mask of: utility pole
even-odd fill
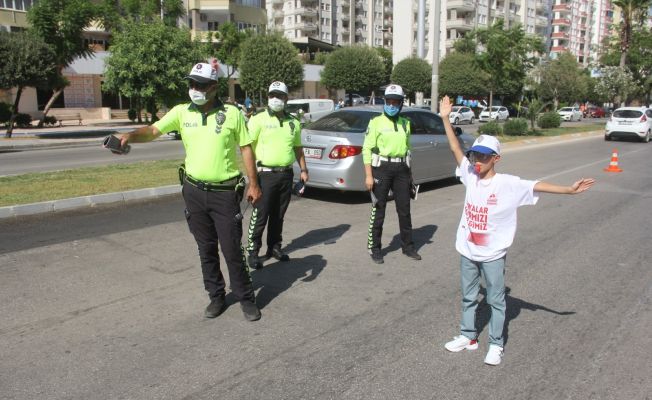
[[[431,92],[431,112],[438,113],[438,99],[439,95],[438,91],[439,67],[439,52],[440,32],[441,10],[441,1],[434,0],[435,6],[433,16],[434,26],[432,49],[433,58],[432,69]]]
[[[164,19],[164,4],[164,0],[160,0],[160,16],[162,22]]]
[[[419,0],[418,6],[417,37],[417,57],[421,59],[425,59],[425,50],[424,52],[425,44],[425,0]],[[423,92],[415,92],[415,100],[416,104],[420,106],[423,105],[423,98],[424,96]]]

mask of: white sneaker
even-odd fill
[[[461,351],[465,349],[470,350],[474,350],[478,349],[478,343],[476,339],[472,340],[462,335],[454,337],[452,341],[447,342],[445,345],[446,350],[453,352],[457,352]]]
[[[490,365],[499,365],[503,357],[504,352],[503,351],[503,347],[496,345],[489,345],[489,349],[485,358],[484,363]]]

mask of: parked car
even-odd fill
[[[557,111],[563,121],[581,121],[582,117],[582,114],[579,108],[580,107],[563,107]]]
[[[371,96],[367,96],[366,98],[365,96],[365,104],[372,104],[372,100],[374,105],[384,105],[385,103],[384,97],[376,96],[372,98]]]
[[[479,116],[479,122],[487,122],[491,120],[500,121],[506,121],[509,117],[509,113],[506,107],[502,106],[492,106],[490,112],[487,108],[482,111]]]
[[[382,106],[363,106],[352,108],[345,108],[329,114],[302,130],[302,144],[311,179],[305,185],[312,187],[350,191],[366,191],[364,166],[361,153],[365,135],[369,121],[382,113]],[[400,114],[411,121],[412,170],[415,183],[421,183],[455,176],[456,163],[451,154],[441,117],[429,111],[405,106]],[[470,148],[474,140],[473,136],[462,133],[461,128],[454,128],[464,149]],[[295,163],[295,176],[299,175],[299,166]]]
[[[294,100],[287,100],[286,111],[300,119],[303,124],[314,121],[333,111],[335,107],[334,101],[330,99],[292,99]]]
[[[471,108],[464,106],[454,106],[449,116],[449,120],[451,123],[456,125],[466,121],[468,124],[473,124],[475,120],[475,114]]]
[[[354,106],[361,105],[365,104],[365,98],[358,94],[351,94],[351,98],[348,93],[345,96],[345,102],[347,106]]]
[[[607,115],[604,109],[600,107],[589,107],[584,110],[584,118],[603,118]]]
[[[623,107],[615,110],[606,124],[604,139],[608,141],[613,138],[630,137],[638,138],[644,142],[649,142],[652,135],[652,108],[640,107]]]

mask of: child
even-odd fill
[[[461,323],[461,335],[444,345],[448,351],[457,352],[465,349],[474,350],[478,348],[475,315],[480,284],[480,274],[484,276],[486,283],[486,299],[492,310],[489,325],[489,348],[484,362],[489,365],[499,365],[503,356],[503,330],[506,306],[505,299],[504,271],[506,251],[513,241],[516,229],[518,206],[537,204],[539,192],[562,194],[576,194],[586,191],[594,184],[594,179],[581,179],[570,186],[561,186],[539,181],[528,181],[515,176],[496,173],[494,168],[501,158],[500,143],[494,136],[480,135],[465,156],[449,121],[452,106],[447,95],[440,103],[440,115],[443,120],[450,147],[460,171],[460,178],[466,189],[464,209],[457,233],[456,249],[461,255],[462,316]]]

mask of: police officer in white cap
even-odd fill
[[[240,150],[249,180],[247,199],[255,204],[262,194],[258,185],[253,152],[243,116],[236,107],[222,103],[217,97],[217,62],[213,64],[196,63],[187,77],[190,102],[176,106],[153,125],[141,128],[121,136],[122,147],[129,142],[148,142],[167,132],[176,131],[180,132],[186,153],[185,171],[182,175],[182,193],[186,207],[185,214],[189,228],[197,243],[201,263],[204,285],[211,301],[205,310],[204,317],[215,318],[225,310],[225,281],[221,271],[218,250],[218,242],[228,268],[231,290],[240,304],[245,317],[252,322],[261,318],[261,314],[255,302],[255,296],[250,277],[245,264],[243,250],[241,245],[242,225],[239,215],[244,181],[239,170],[236,155],[236,145]]]
[[[382,228],[385,216],[386,205],[389,191],[393,191],[399,222],[402,251],[406,256],[415,260],[420,260],[421,256],[415,250],[412,238],[412,230],[410,208],[411,172],[409,163],[410,139],[411,129],[409,120],[399,115],[403,106],[404,98],[403,90],[400,85],[390,84],[385,91],[385,102],[383,114],[372,119],[369,123],[362,150],[366,177],[365,181],[367,189],[371,191],[376,200],[372,205],[367,246],[373,262],[381,265],[384,261],[381,249]]]
[[[293,162],[297,161],[301,169],[300,181],[307,182],[309,177],[301,141],[301,125],[299,120],[284,110],[288,97],[288,88],[283,82],[275,81],[268,88],[268,108],[251,117],[248,123],[249,134],[252,139],[260,185],[262,190],[262,198],[255,206],[251,217],[248,231],[247,264],[252,269],[258,269],[263,266],[259,256],[259,251],[262,246],[262,234],[267,226],[267,249],[266,256],[281,261],[289,261],[289,256],[282,251],[282,234],[284,219],[290,200],[293,180]]]

